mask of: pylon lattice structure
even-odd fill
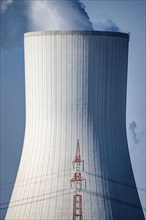
[[[76,154],[74,159],[72,163],[73,163],[73,167],[76,171],[73,176],[71,180],[70,180],[72,188],[74,185],[75,192],[74,190],[73,203],[73,220],[83,220],[83,214],[82,208],[83,210],[82,203],[82,199],[83,181],[85,181],[85,189],[86,187],[86,178],[82,175],[82,171],[84,171],[84,160],[81,159],[80,153],[80,149],[79,138],[77,141],[76,152]]]

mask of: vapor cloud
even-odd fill
[[[0,9],[2,12],[5,12],[9,6],[13,3],[13,0],[4,0],[1,2]]]
[[[84,5],[79,1],[75,0],[70,0],[60,1],[56,0],[52,1],[41,0],[37,0],[35,1],[29,1],[28,6],[28,11],[27,15],[29,30],[33,31],[44,30],[92,30],[92,25],[89,18],[88,14],[86,13]]]
[[[89,18],[88,14],[86,13],[84,5],[78,0],[54,0],[50,1],[46,0],[35,0],[29,1],[21,0],[23,1],[15,0],[3,0],[1,3],[1,8],[0,12],[1,16],[1,47],[5,48],[18,47],[23,47],[23,38],[24,32],[32,31],[51,30],[92,30],[92,25]]]
[[[23,40],[24,32],[32,31],[51,30],[93,30],[93,26],[83,4],[78,0],[33,0],[29,1],[21,0],[22,1],[16,0],[1,0],[1,8],[0,12],[1,16],[1,47],[6,48],[19,47],[23,47]],[[110,19],[104,17],[95,24],[94,25],[94,30],[115,31],[120,31],[119,27]]]
[[[4,6],[2,1],[1,7],[3,6],[3,12],[2,10],[0,11],[1,15],[1,22],[0,20],[1,26],[1,30],[0,34],[1,40],[1,47],[9,49],[9,48],[14,47],[22,47],[23,45],[23,38],[24,32],[28,31],[27,24],[26,16],[25,12],[26,8],[26,4],[25,1],[15,1],[15,0],[11,2],[11,7],[10,5],[10,1],[8,6],[7,4],[7,7],[5,2]]]
[[[129,125],[129,129],[132,139],[135,144],[138,144],[140,141],[140,139],[143,134],[144,133],[140,133],[138,130],[138,129],[137,125],[135,121],[131,122]]]
[[[102,19],[100,20],[96,23],[93,24],[93,28],[97,30],[106,31],[120,32],[120,28],[114,23],[115,22],[110,19],[105,17],[102,17],[104,18],[100,18]]]

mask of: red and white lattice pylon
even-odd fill
[[[74,160],[72,161],[73,167],[75,170],[76,171],[73,176],[71,180],[70,179],[71,187],[74,187],[73,205],[73,220],[83,220],[83,212],[82,199],[83,181],[85,181],[85,189],[86,187],[86,179],[83,175],[82,177],[82,172],[84,169],[84,160],[81,159],[80,153],[80,149],[79,138],[77,141],[76,152],[76,154]]]

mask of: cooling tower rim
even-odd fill
[[[50,31],[42,31],[28,32],[24,33],[24,38],[35,36],[39,36],[56,35],[86,35],[95,36],[93,35],[100,36],[109,36],[116,37],[125,38],[129,40],[129,35],[131,34],[127,33],[119,32],[103,31],[95,31],[79,30],[52,30]]]

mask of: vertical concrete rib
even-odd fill
[[[25,65],[26,99],[26,126],[25,137],[22,155],[18,173],[12,196],[6,216],[6,220],[72,220],[73,214],[73,190],[70,186],[70,180],[73,174],[72,163],[75,154],[77,138],[81,139],[80,140],[81,155],[85,162],[86,189],[83,192],[83,220],[124,220],[135,219],[144,220],[143,214],[138,196],[131,166],[127,144],[125,124],[126,104],[127,67],[128,53],[128,42],[129,38],[128,34],[97,31],[50,31],[48,32],[34,32],[25,34]]]

